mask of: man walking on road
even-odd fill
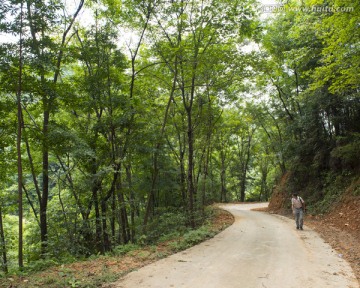
[[[305,203],[303,199],[295,193],[293,193],[291,201],[292,205],[292,209],[293,213],[295,216],[296,229],[304,230],[303,229],[303,214],[305,210]]]

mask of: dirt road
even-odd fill
[[[241,288],[284,288],[358,288],[359,285],[349,265],[327,244],[314,232],[304,226],[304,231],[296,230],[293,221],[283,217],[249,210],[265,204],[232,204],[221,206],[235,215],[235,223],[212,239],[201,244],[142,268],[127,275],[115,285],[120,288],[165,288],[170,287],[181,288],[185,287],[192,288]]]

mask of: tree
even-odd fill
[[[264,62],[258,66],[264,74],[268,82],[260,84],[268,91],[270,86],[270,97],[266,100],[271,103],[266,110],[276,126],[281,144],[286,171],[293,175],[290,182],[298,190],[307,189],[315,200],[320,199],[324,196],[320,192],[322,188],[319,179],[323,179],[324,175],[343,169],[351,171],[360,164],[355,161],[345,160],[354,157],[355,149],[359,143],[357,136],[359,129],[358,121],[359,117],[358,82],[354,77],[358,69],[357,60],[359,56],[355,47],[358,40],[358,34],[353,32],[358,16],[357,3],[349,11],[348,3],[344,1],[311,1],[304,1],[300,4],[295,1],[289,1],[285,4],[286,9],[267,24],[261,45],[262,53]],[[267,125],[261,124],[275,148],[276,139]],[[315,182],[320,187],[308,186],[311,181]],[[258,114],[262,123],[265,118],[263,114]],[[323,13],[327,9],[329,13]]]
[[[18,256],[19,266],[21,270],[23,266],[23,195],[22,191],[23,187],[23,180],[22,157],[22,153],[21,144],[23,124],[21,96],[22,92],[22,52],[23,46],[22,40],[23,8],[23,4],[21,1],[20,16],[20,25],[19,56],[18,88],[16,93],[17,105],[17,155],[18,177],[18,188],[19,216],[19,247]],[[2,223],[1,224],[1,233],[3,241],[5,241],[4,237]],[[4,254],[4,261],[6,265],[6,254]],[[4,252],[5,250],[5,242],[4,243]],[[2,216],[0,212],[0,219]]]
[[[0,246],[2,257],[2,269],[5,273],[6,275],[8,272],[8,267],[7,252],[5,235],[4,230],[3,220],[2,203],[0,203]],[[20,260],[20,257],[19,258]]]
[[[188,203],[189,219],[191,226],[195,226],[195,216],[197,194],[195,173],[196,133],[202,105],[196,106],[206,98],[206,93],[221,94],[225,87],[234,77],[234,70],[228,68],[232,66],[228,60],[238,54],[233,36],[241,34],[237,40],[242,39],[250,34],[252,10],[241,7],[242,2],[230,3],[226,1],[205,1],[198,3],[191,1],[182,1],[178,3],[167,3],[155,16],[157,20],[157,26],[154,44],[157,58],[166,63],[176,82],[178,92],[173,96],[176,107],[181,103],[186,120],[186,129],[185,133],[187,157],[187,169],[186,176]],[[216,16],[223,15],[228,21],[223,21]],[[241,72],[241,64],[237,67]]]
[[[93,22],[86,27],[76,20],[84,3],[80,0],[72,15],[65,14],[68,8],[64,3],[45,3],[26,1],[22,34],[20,30],[20,4],[9,0],[5,4],[6,15],[15,15],[16,20],[2,21],[1,30],[23,36],[21,57],[15,49],[19,43],[5,43],[1,52],[1,101],[10,101],[5,133],[13,139],[3,143],[8,150],[16,136],[14,123],[19,124],[19,156],[23,161],[22,191],[27,200],[25,204],[26,234],[26,252],[30,261],[43,257],[60,257],[69,254],[76,255],[88,255],[107,252],[115,247],[138,239],[152,241],[164,233],[158,226],[170,212],[190,227],[195,227],[205,214],[204,205],[216,199],[230,200],[234,198],[228,181],[241,181],[243,198],[252,163],[252,125],[241,109],[237,110],[232,103],[238,101],[244,94],[244,79],[251,74],[249,65],[252,55],[244,53],[240,47],[256,26],[251,5],[244,1],[161,1],[149,0],[127,1],[104,1],[100,3],[90,3],[88,9],[94,13]],[[232,122],[242,122],[234,128],[225,123],[224,111],[230,111]],[[239,159],[232,159],[231,150],[239,143]],[[243,172],[237,176],[230,168],[233,163]],[[21,112],[15,122],[16,103]],[[4,185],[13,189],[14,178]],[[124,41],[124,34],[132,40]],[[8,169],[17,169],[12,163]]]
[[[38,197],[39,202],[40,228],[41,232],[42,254],[46,255],[47,239],[47,207],[49,192],[49,147],[47,142],[49,133],[50,115],[55,106],[56,92],[54,88],[59,78],[61,65],[68,35],[76,17],[81,9],[83,2],[80,3],[76,11],[69,21],[64,18],[62,19],[66,25],[59,42],[50,38],[46,33],[52,33],[51,29],[55,29],[55,24],[57,20],[56,10],[61,7],[37,3],[30,1],[25,2],[26,10],[24,17],[24,24],[22,27],[30,33],[30,37],[19,41],[24,44],[24,63],[26,63],[27,74],[31,75],[26,81],[32,81],[32,85],[26,85],[25,89],[26,93],[30,93],[38,96],[43,105],[42,134],[42,188],[38,185],[38,181],[35,169],[32,170],[34,184]],[[16,4],[9,1],[8,5],[15,4],[11,9],[15,10],[19,7]],[[48,80],[52,72],[53,80]],[[20,11],[21,19],[23,14],[21,7]],[[23,89],[19,89],[18,96],[20,94]],[[30,162],[33,157],[29,154]],[[21,125],[20,115],[19,117],[19,125]],[[29,164],[34,168],[33,163]],[[49,61],[54,65],[51,66]],[[28,149],[31,146],[27,145]],[[18,33],[16,29],[14,32]],[[28,88],[33,87],[31,90]]]

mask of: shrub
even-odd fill
[[[360,166],[360,160],[358,156],[360,149],[360,133],[355,133],[350,136],[346,138],[344,137],[338,139],[338,146],[332,150],[331,155],[334,159],[336,159],[340,160],[341,164],[341,168],[347,170],[353,170]]]
[[[139,245],[135,244],[127,244],[125,245],[121,245],[117,246],[113,249],[112,254],[117,255],[117,256],[124,255],[132,251],[137,250],[141,248]]]
[[[203,226],[198,229],[189,231],[184,234],[178,241],[171,243],[171,247],[176,251],[180,251],[186,249],[195,245],[209,238],[213,237],[216,234],[208,228],[210,227],[204,226]]]

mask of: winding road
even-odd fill
[[[266,203],[258,204],[230,204],[220,206],[235,215],[234,224],[213,238],[189,249],[166,258],[144,267],[127,275],[112,287],[125,288],[184,288],[241,288],[330,288],[359,288],[359,284],[347,262],[343,259],[313,231],[305,226],[303,231],[295,229],[294,221],[284,217],[261,212],[251,211],[252,208],[266,207]]]

